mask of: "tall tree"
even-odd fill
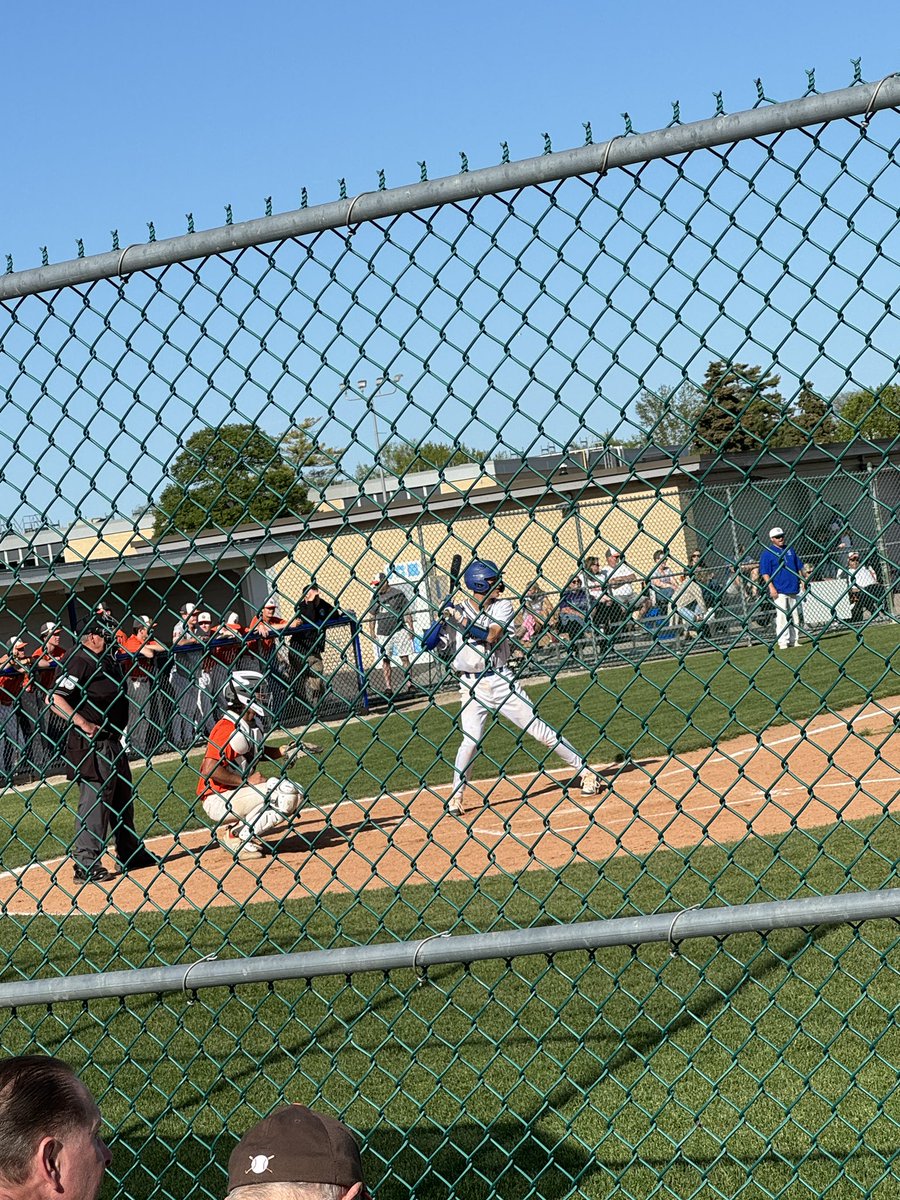
[[[694,435],[694,426],[702,408],[702,395],[688,380],[676,386],[663,385],[657,390],[644,389],[636,402],[634,419],[630,422],[640,430],[640,434],[626,439],[612,434],[610,440],[622,445],[635,446],[650,444],[663,447],[682,447],[690,445]]]
[[[702,453],[719,453],[732,454],[764,450],[773,431],[784,413],[784,401],[777,389],[781,377],[775,374],[765,375],[761,367],[741,363],[727,364],[721,361],[712,361],[707,370],[701,396],[701,410],[695,425],[693,443],[694,449]]]
[[[154,536],[159,537],[171,533],[191,534],[210,528],[231,528],[249,520],[265,524],[280,516],[308,511],[310,507],[306,489],[295,467],[286,462],[279,449],[278,441],[252,424],[233,423],[214,429],[204,428],[190,435],[170,468],[170,483],[163,489],[154,511]]]
[[[874,390],[864,389],[846,394],[840,403],[839,415],[844,427],[846,438],[862,437],[872,440],[897,438],[900,434],[900,385],[886,384]]]
[[[813,389],[812,383],[808,380],[803,380],[796,404],[779,424],[770,441],[770,445],[778,447],[802,446],[808,444],[826,445],[843,439],[832,409]]]
[[[279,449],[285,460],[294,467],[302,477],[319,486],[325,483],[337,474],[345,449],[323,445],[316,439],[314,431],[319,422],[318,418],[310,417],[289,428],[279,439]]]

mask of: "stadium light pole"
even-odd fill
[[[378,461],[380,485],[383,505],[387,504],[387,493],[385,472],[381,458],[382,445],[377,413],[374,401],[379,396],[386,396],[396,393],[399,389],[397,385],[403,377],[402,373],[397,373],[390,377],[380,376],[376,378],[374,389],[371,394],[367,394],[368,380],[364,379],[358,380],[355,389],[346,384],[343,391],[356,391],[360,394],[355,397],[364,401],[372,416],[375,439],[375,447],[376,459]],[[385,390],[384,385],[389,383],[395,385]]]

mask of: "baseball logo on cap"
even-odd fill
[[[250,1165],[246,1173],[262,1174],[270,1170],[269,1165],[270,1162],[276,1155],[256,1154],[250,1157]]]

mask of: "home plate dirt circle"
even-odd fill
[[[567,786],[570,774],[538,773],[478,782],[469,789],[466,812],[459,818],[445,813],[447,786],[342,802],[328,810],[306,809],[274,857],[240,862],[213,841],[209,830],[149,839],[149,848],[166,859],[161,869],[137,871],[103,884],[75,885],[70,857],[41,862],[0,874],[0,907],[8,914],[65,914],[151,913],[253,903],[309,900],[328,892],[425,885],[435,888],[449,880],[476,881],[484,875],[560,868],[579,861],[600,863],[618,854],[645,856],[657,848],[732,843],[747,835],[768,836],[798,827],[811,828],[896,810],[900,799],[900,737],[895,720],[900,704],[896,698],[788,724],[686,754],[600,768],[608,786],[591,798]]]

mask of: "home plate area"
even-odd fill
[[[327,892],[424,885],[436,888],[448,880],[476,881],[483,876],[563,867],[584,860],[599,863],[619,854],[645,856],[657,849],[735,843],[748,835],[769,836],[797,828],[815,828],[895,810],[900,786],[896,700],[888,700],[794,724],[787,724],[686,754],[598,767],[607,785],[591,798],[567,786],[571,773],[542,772],[477,782],[468,789],[466,810],[460,818],[445,812],[449,785],[340,803],[329,809],[306,808],[270,857],[241,861],[217,844],[209,829],[150,839],[147,846],[165,859],[162,868],[138,871],[103,884],[75,885],[71,858],[40,862],[0,876],[0,904],[6,913],[100,914],[308,900]]]

